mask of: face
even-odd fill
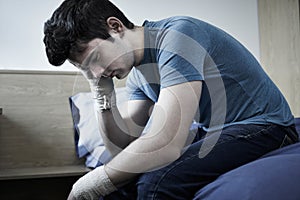
[[[127,43],[116,35],[115,37],[112,37],[106,40],[100,39],[95,39],[91,41],[87,44],[87,50],[81,55],[78,58],[75,65],[79,67],[84,73],[88,74],[93,77],[88,78],[99,78],[102,76],[121,79],[127,76],[134,64],[134,55],[133,51]]]

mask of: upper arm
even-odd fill
[[[187,137],[188,137],[189,129],[193,120],[199,105],[199,101],[201,93],[202,83],[201,81],[191,81],[167,87],[161,90],[158,101],[155,105],[151,117],[151,123],[145,134],[145,138],[155,138],[156,148],[159,149],[164,148],[165,150],[167,146],[170,145],[171,149],[176,148],[179,152],[184,147]]]

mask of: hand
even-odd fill
[[[92,92],[98,93],[97,94],[98,96],[102,96],[111,94],[113,92],[114,88],[114,86],[112,78],[106,77],[101,77],[101,78],[89,80],[90,85]]]
[[[101,78],[97,80],[93,80],[90,84],[91,90],[93,94],[93,98],[95,99],[96,110],[99,112],[102,112],[106,110],[110,110],[111,108],[116,106],[116,100],[114,91],[114,87],[112,79],[107,77],[101,77]]]
[[[114,86],[112,78],[103,76],[99,78],[94,77],[94,76],[90,70],[84,70],[82,69],[80,70],[83,75],[87,80],[89,83],[90,87],[93,93],[94,92],[98,92],[101,96],[110,94],[114,89]]]
[[[81,69],[81,72],[85,78],[86,78],[89,83],[91,91],[95,100],[96,108],[97,111],[101,112],[105,110],[109,110],[112,107],[116,105],[116,102],[114,90],[114,86],[112,78],[106,77],[102,77],[98,78],[94,77],[92,73],[89,69],[85,70]]]
[[[104,171],[104,166],[101,166],[89,172],[79,179],[73,186],[72,190],[69,195],[68,200],[91,200],[98,199],[103,196],[107,195],[117,190],[117,189],[113,184],[106,173],[105,169]]]

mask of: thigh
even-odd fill
[[[180,158],[166,167],[152,172],[146,173],[139,178],[137,185],[138,199],[192,199],[195,192],[215,179],[222,174],[230,170],[254,160],[272,150],[279,148],[285,136],[284,129],[275,125],[237,125],[223,129],[221,134],[214,133],[203,139],[192,144]]]

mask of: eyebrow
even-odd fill
[[[70,59],[68,59],[69,62],[77,68],[81,69],[85,69],[87,65],[87,64],[91,62],[92,58],[94,58],[94,51],[91,51],[83,61],[82,64],[79,63]]]

